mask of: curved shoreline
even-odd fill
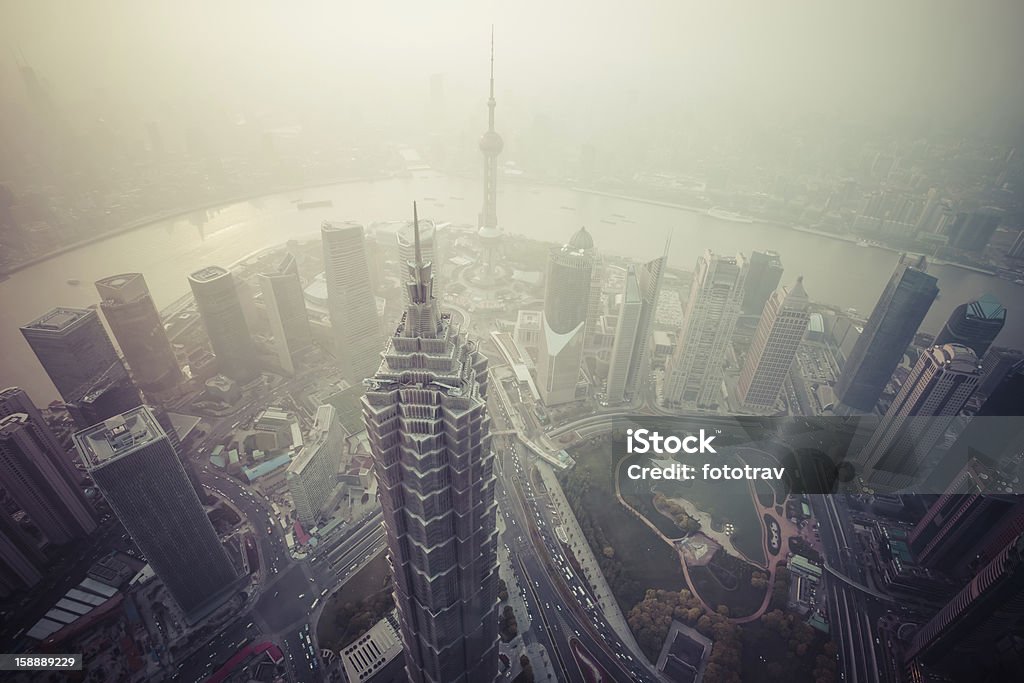
[[[50,259],[86,246],[164,221],[192,213],[283,193],[351,183],[397,179],[391,175],[371,175],[328,180],[309,184],[289,185],[248,193],[230,198],[220,199],[183,209],[170,209],[165,212],[135,220],[125,225],[73,243],[0,271],[0,281],[20,271]],[[509,178],[513,182],[565,189],[570,191],[700,214],[707,212],[704,208],[637,196],[628,195],[558,183],[519,178]],[[755,223],[781,228],[843,242],[855,244],[860,240],[856,237],[836,234],[774,220],[755,218]],[[935,265],[948,266],[991,277],[998,277],[998,273],[984,268],[937,259],[931,259]],[[870,247],[896,253],[903,253],[907,250],[874,243]],[[459,174],[452,174],[434,170],[452,177],[466,177]]]
[[[9,268],[0,271],[0,281],[22,270],[83,247],[161,222],[190,214],[194,212],[227,206],[255,199],[289,192],[350,183],[392,179],[392,176],[361,176],[304,184],[283,186],[223,199],[219,199],[187,208],[170,209],[164,212],[138,219],[127,224],[75,242],[17,264]]]

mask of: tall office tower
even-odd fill
[[[810,303],[802,283],[803,278],[799,277],[792,288],[783,288],[774,292],[765,306],[741,371],[737,388],[739,400],[748,407],[756,409],[770,409],[774,406],[787,376],[796,357],[797,350],[805,334],[810,316]]]
[[[337,476],[341,462],[344,434],[334,407],[330,405],[321,405],[317,410],[311,435],[288,467],[286,479],[294,500],[298,519],[307,529],[319,522],[332,491],[337,483]]]
[[[14,413],[0,419],[0,484],[27,514],[38,529],[53,543],[60,544],[86,536],[94,530],[97,525],[90,507],[77,484],[67,472],[60,453],[53,453],[50,447],[51,438],[45,425],[37,423],[26,413]]]
[[[991,394],[998,384],[1000,384],[1017,363],[1024,360],[1024,351],[1006,348],[991,348],[982,359],[982,378],[978,391],[979,395],[986,396]]]
[[[32,424],[39,427],[39,436],[44,442],[46,452],[54,456],[54,460],[58,468],[63,471],[66,479],[76,487],[83,478],[79,474],[73,463],[74,459],[67,456],[66,450],[49,428],[45,420],[27,392],[18,387],[10,387],[0,391],[0,418],[19,413],[24,413],[28,415]]]
[[[221,373],[240,383],[247,383],[258,376],[259,370],[255,347],[239,296],[234,276],[227,270],[218,266],[208,266],[192,273],[188,279],[195,301]]]
[[[21,530],[12,518],[5,510],[0,510],[0,597],[6,598],[18,591],[30,588],[38,583],[43,578],[40,569],[46,560],[29,535]]]
[[[376,374],[368,380],[362,408],[382,504],[408,679],[415,682],[471,683],[496,680],[498,669],[497,543],[494,462],[486,400],[487,360],[470,340],[441,313],[433,292],[432,264],[419,259],[409,265],[410,304],[396,332],[385,345],[384,361]]]
[[[979,252],[983,251],[1001,223],[1005,213],[1002,209],[994,207],[983,207],[973,211],[958,213],[949,229],[949,246],[955,248],[968,251]]]
[[[603,260],[595,248],[593,255],[594,260],[592,269],[591,286],[588,300],[587,321],[585,345],[589,348],[600,338],[600,319],[604,313],[603,298],[603,289],[605,269]]]
[[[231,594],[237,578],[235,570],[183,469],[166,434],[149,408],[143,406],[76,433],[73,438],[81,459],[110,506],[191,623],[198,621]]]
[[[875,306],[862,333],[853,348],[835,387],[836,398],[842,405],[840,412],[871,413],[939,291],[936,278],[926,273],[926,258],[902,255],[893,274]]]
[[[779,286],[784,269],[779,254],[773,251],[753,251],[750,257],[747,277],[745,281],[742,305],[742,314],[747,315],[761,315],[762,311],[770,296],[776,291]]]
[[[260,284],[277,355],[282,368],[289,373],[294,373],[296,360],[312,347],[312,335],[301,282],[295,257],[288,253],[273,271],[259,275]]]
[[[652,260],[640,266],[637,273],[642,303],[637,329],[637,335],[631,355],[625,385],[625,397],[631,399],[639,389],[642,380],[646,378],[650,363],[652,330],[656,315],[662,280],[662,276],[667,263],[667,256],[671,241],[671,234],[666,242],[663,256]]]
[[[1014,488],[997,471],[972,458],[945,488],[945,492],[931,504],[925,514],[909,534],[908,542],[918,564],[953,575],[961,575],[964,569],[972,565],[988,546],[999,544],[996,553],[1024,529],[1018,527],[1024,512],[1024,496],[1012,492]],[[1009,536],[1004,532],[1008,527],[1016,532]],[[983,562],[993,559],[991,554]]]
[[[998,676],[989,676],[991,667],[998,666],[997,645],[1024,618],[1024,536],[1020,536],[1010,543],[928,622],[918,630],[905,656],[908,669],[936,670],[952,676],[949,680],[1012,680]],[[916,677],[910,680],[935,680]]]
[[[399,259],[397,276],[400,282],[404,280],[407,275],[407,263],[414,260],[414,225],[410,222],[402,227],[395,233],[397,242]],[[423,259],[432,263],[440,265],[441,261],[436,252],[435,226],[432,221],[424,219],[419,221],[420,239],[420,246]],[[410,303],[408,291],[403,291],[403,300],[405,307]],[[441,270],[438,266],[436,273]]]
[[[548,258],[543,317],[537,364],[537,388],[545,405],[552,406],[577,400],[586,330],[587,317],[590,307],[595,249],[593,240],[584,227],[572,236],[568,243],[551,251]]]
[[[77,428],[82,429],[102,421],[113,415],[120,414],[143,404],[143,398],[138,388],[127,375],[118,372],[101,378],[89,388],[82,397],[65,405]]]
[[[740,313],[747,271],[747,262],[740,253],[733,257],[718,255],[706,250],[697,263],[682,326],[678,334],[676,348],[666,367],[664,394],[665,402],[672,407],[690,404],[709,406],[715,403],[720,392],[726,350]]]
[[[638,342],[643,342],[637,336],[643,302],[635,266],[630,265],[627,269],[610,360],[606,392],[607,401],[612,404],[621,403],[625,400],[626,385],[632,354],[640,352],[637,348]]]
[[[496,206],[497,200],[498,158],[503,148],[503,140],[495,130],[495,113],[496,101],[494,95],[494,39],[492,26],[490,72],[490,95],[488,101],[488,129],[481,137],[479,144],[483,157],[484,191],[482,208],[480,214],[478,235],[485,254],[486,270],[489,277],[493,276],[495,255],[502,234],[498,224]]]
[[[866,471],[874,471],[869,475],[872,482],[901,484],[920,474],[918,471],[953,419],[960,411],[976,389],[981,373],[977,357],[970,348],[954,344],[933,346],[922,354],[882,419],[858,457]]]
[[[1024,416],[1024,360],[1020,360],[1004,373],[1000,382],[993,387],[976,415],[983,417],[991,417],[995,416],[1008,417]]]
[[[101,299],[100,308],[125,358],[136,384],[143,390],[149,392],[158,392],[173,388],[181,381],[182,375],[159,314],[149,292],[145,279],[141,273],[126,273],[98,280],[95,285]]]
[[[370,286],[369,273],[362,225],[352,222],[325,222],[321,226],[328,305],[337,361],[346,379],[355,384],[373,375],[380,364],[380,325],[374,296]]]
[[[956,307],[934,341],[935,345],[950,343],[960,344],[971,348],[979,358],[983,357],[1005,324],[1006,310],[992,295],[986,294],[978,300],[962,304]]]
[[[85,395],[101,378],[127,376],[126,371],[98,315],[95,310],[59,307],[52,310],[43,316],[22,327],[21,332],[65,402],[73,402]]]

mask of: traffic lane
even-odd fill
[[[255,611],[273,632],[281,631],[308,615],[309,606],[320,595],[315,582],[311,582],[303,571],[301,565],[296,564],[281,572],[275,579],[265,586],[260,597],[255,606]]]
[[[262,637],[259,629],[249,616],[242,615],[211,639],[183,662],[178,664],[173,675],[175,680],[185,683],[204,680],[215,672],[246,644],[253,642],[259,642]]]

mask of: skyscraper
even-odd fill
[[[120,414],[143,404],[143,399],[139,390],[125,373],[115,372],[104,376],[95,382],[84,395],[75,401],[65,404],[77,428],[82,429],[102,421],[113,415]]]
[[[990,677],[985,669],[998,665],[997,643],[1012,631],[1024,616],[1024,536],[1020,536],[1010,543],[929,621],[918,630],[905,657],[908,668],[934,669],[952,675],[952,680],[1011,680],[1000,676]]]
[[[297,519],[308,528],[314,526],[325,512],[324,508],[336,483],[342,455],[344,434],[334,407],[330,405],[320,405],[316,412],[311,436],[304,442],[301,449],[288,467],[286,479],[295,504]]]
[[[664,399],[667,405],[678,406],[689,404],[708,406],[715,404],[720,393],[726,351],[740,313],[748,262],[739,253],[734,257],[718,255],[706,250],[697,263],[681,329],[678,334],[675,352],[666,365]]]
[[[498,170],[497,159],[503,148],[503,140],[495,130],[495,112],[496,102],[494,94],[494,39],[492,26],[491,41],[490,80],[490,93],[488,101],[488,129],[481,137],[479,144],[483,157],[484,192],[482,209],[480,213],[478,234],[483,248],[488,276],[493,276],[494,270],[495,251],[500,241],[501,233],[498,225],[496,207]]]
[[[37,423],[28,413],[13,413],[0,419],[0,484],[27,514],[38,529],[53,543],[60,544],[86,536],[97,527],[91,508],[67,469],[61,453],[53,453],[50,447],[52,438],[45,424]]]
[[[45,563],[45,558],[28,535],[22,531],[11,517],[5,510],[0,510],[0,597],[6,598],[16,591],[30,588],[38,583],[42,578],[40,567]]]
[[[289,254],[284,257],[274,271],[259,274],[260,284],[277,355],[282,368],[289,373],[295,373],[295,360],[312,347],[312,335],[301,282],[294,255]]]
[[[908,542],[918,564],[953,575],[961,575],[988,546],[997,545],[996,553],[1023,530],[1018,525],[1024,518],[1024,496],[1006,491],[1014,491],[998,472],[972,458],[945,488],[945,492],[929,506],[925,514],[909,534]],[[1015,532],[1008,536],[1003,531],[1008,528]],[[984,558],[984,563],[991,560],[994,554]]]
[[[770,296],[777,290],[784,270],[780,255],[773,251],[753,251],[750,257],[747,277],[745,281],[742,305],[742,313],[746,315],[761,315],[764,307]]]
[[[955,248],[968,251],[979,252],[983,251],[1003,220],[1004,210],[994,207],[983,207],[973,211],[963,212],[957,214],[948,230],[949,246]]]
[[[643,302],[635,266],[630,265],[627,269],[622,292],[622,299],[619,311],[612,351],[610,359],[606,392],[608,404],[622,403],[625,399],[626,383],[632,354],[638,352],[637,346],[640,341],[637,334]]]
[[[346,379],[355,384],[373,375],[380,364],[380,329],[375,300],[370,284],[367,257],[364,245],[363,227],[357,222],[324,222],[321,227],[328,305],[337,361]]]
[[[936,278],[926,273],[926,258],[902,255],[893,274],[875,306],[865,327],[849,356],[835,388],[837,400],[844,405],[839,411],[871,413],[939,291]]]
[[[101,299],[100,307],[128,365],[136,384],[145,391],[163,391],[174,387],[181,381],[182,375],[159,314],[149,292],[145,279],[141,273],[126,273],[98,280],[95,285]]]
[[[1009,417],[1024,416],[1024,360],[1020,360],[1004,373],[1002,378],[992,389],[976,415],[983,417]]]
[[[977,300],[962,304],[956,307],[934,341],[935,345],[950,343],[960,344],[971,348],[979,358],[983,357],[1005,324],[1006,310],[990,293]]]
[[[666,241],[664,255],[640,266],[637,271],[637,276],[642,302],[637,329],[637,335],[630,358],[624,392],[627,399],[635,395],[641,385],[641,379],[646,377],[650,362],[652,332],[657,310],[658,301],[661,290],[662,278],[667,262],[667,256],[672,236]]]
[[[980,365],[972,349],[959,345],[947,344],[943,346],[934,346],[922,354],[871,437],[858,456],[873,483],[880,484],[903,485],[921,474],[917,470],[928,458],[933,448],[944,433],[952,419],[958,414],[975,390],[980,379]]]
[[[404,280],[407,275],[407,263],[414,260],[414,225],[410,222],[402,227],[395,233],[398,247],[399,260],[397,265],[398,269],[397,276],[400,282]],[[419,221],[420,237],[420,247],[423,259],[432,263],[441,264],[436,252],[435,226],[432,221],[424,219]],[[403,290],[403,301],[406,306],[410,303],[408,291]]]
[[[410,263],[408,288],[411,302],[399,327],[385,345],[383,364],[368,381],[362,405],[382,504],[408,679],[414,682],[472,683],[495,680],[498,672],[497,549],[495,482],[487,405],[487,361],[473,342],[441,312],[433,293],[432,264],[417,256],[415,263]]]
[[[756,409],[770,409],[774,406],[786,377],[789,373],[810,319],[810,303],[800,276],[792,288],[783,288],[774,292],[763,309],[759,323],[739,377],[737,389],[739,400],[748,407]]]
[[[183,469],[166,434],[149,408],[141,407],[74,434],[75,445],[94,482],[158,576],[191,623],[201,619],[232,593],[237,577],[235,570]]]
[[[246,383],[254,379],[259,373],[256,351],[237,290],[234,276],[227,270],[218,266],[209,266],[191,273],[188,279],[205,329],[221,373],[241,383]]]
[[[21,327],[21,331],[49,377],[66,403],[78,400],[94,386],[103,376],[127,376],[127,372],[95,310],[60,307]]]
[[[577,400],[588,315],[590,308],[595,250],[593,240],[585,228],[580,228],[564,246],[550,250],[548,261],[543,317],[537,364],[537,388],[545,405],[552,406]]]
[[[1015,365],[1024,360],[1024,351],[1005,348],[990,348],[982,359],[982,378],[978,391],[979,395],[989,396],[1011,371]]]

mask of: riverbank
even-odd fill
[[[570,187],[571,191],[599,196],[697,213],[705,213],[708,209],[659,200],[589,189],[580,187]],[[774,220],[753,217],[756,223],[789,229],[795,231],[844,242],[859,245],[863,242],[863,238],[855,236],[833,233]],[[930,258],[931,263],[955,268],[988,276],[998,276],[997,272],[990,269],[934,258]],[[863,245],[870,248],[875,248],[895,253],[907,253],[907,249],[898,248],[875,242],[871,242]]]
[[[172,209],[132,221],[125,225],[67,245],[33,258],[0,271],[0,281],[20,271],[66,253],[163,221],[185,216],[194,212],[207,210],[277,194],[342,184],[392,179],[387,175],[378,175],[345,178],[307,184],[292,185],[267,188],[237,196],[219,199],[182,209]]]

